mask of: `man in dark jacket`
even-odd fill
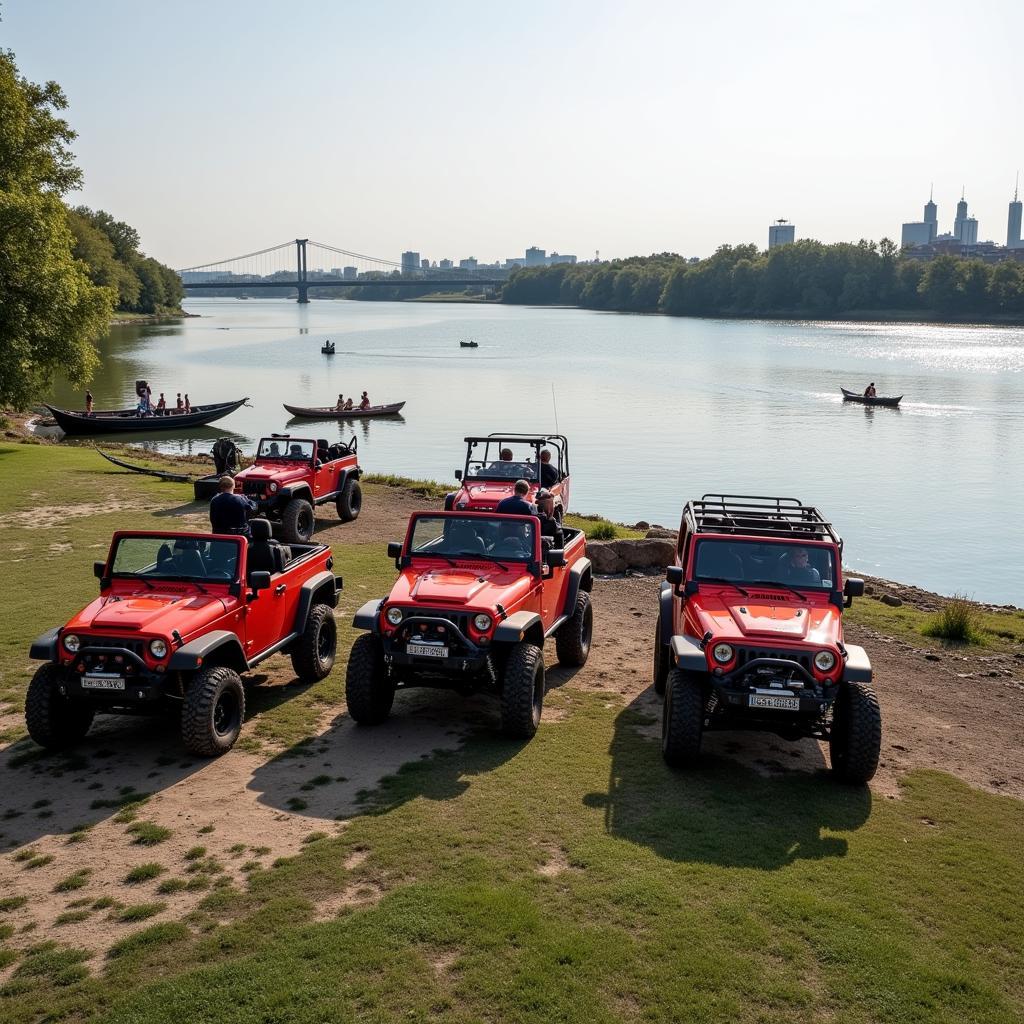
[[[537,507],[526,500],[526,496],[529,492],[530,486],[526,480],[518,480],[514,486],[514,494],[502,500],[497,504],[496,512],[500,514],[531,515],[537,515]]]
[[[551,462],[552,457],[550,449],[543,449],[540,455],[540,463],[541,483],[543,488],[549,488],[560,482],[560,475],[558,469]]]
[[[549,490],[542,488],[536,495],[538,515],[541,526],[541,537],[551,537],[553,548],[560,549],[564,547],[564,534],[558,521],[554,516],[554,496]]]
[[[258,509],[256,505],[251,499],[234,493],[235,483],[234,478],[229,475],[223,475],[219,482],[219,493],[210,501],[210,517],[212,533],[238,535],[252,539],[248,523],[249,516]]]

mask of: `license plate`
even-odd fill
[[[444,646],[412,642],[407,644],[407,654],[414,655],[437,658],[447,658],[449,653],[448,648]]]
[[[800,706],[800,697],[753,694],[749,696],[749,707],[784,710],[798,711]]]
[[[124,677],[111,674],[94,674],[81,676],[81,686],[88,689],[109,690],[124,690],[126,685]]]

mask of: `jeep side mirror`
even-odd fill
[[[845,580],[844,590],[844,594],[846,598],[845,607],[851,607],[853,597],[863,597],[865,585],[863,579],[850,577]]]
[[[666,577],[667,581],[675,586],[680,586],[683,582],[684,576],[682,566],[673,565],[666,568]]]
[[[560,568],[566,565],[564,549],[552,548],[546,551],[545,556],[546,564],[551,568]]]
[[[457,481],[461,481],[463,477],[463,471],[458,469],[454,471],[454,476]]]
[[[249,573],[248,578],[248,582],[251,589],[256,592],[270,588],[272,580],[270,571],[254,571]]]
[[[401,557],[402,549],[402,542],[389,542],[387,546],[387,553],[388,557],[396,560]]]
[[[685,596],[690,596],[699,592],[699,583],[695,580],[688,580],[683,588]]]
[[[101,561],[94,561],[94,576],[101,580],[104,578],[105,572],[105,562]]]

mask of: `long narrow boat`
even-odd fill
[[[57,423],[66,434],[87,435],[126,432],[177,431],[210,423],[226,416],[247,402],[247,397],[232,402],[195,406],[187,413],[168,410],[162,414],[140,417],[135,409],[93,412],[90,416],[83,412],[64,410],[46,404]]]
[[[118,467],[134,473],[153,476],[162,479],[175,482],[191,482],[199,478],[183,474],[174,473],[131,464],[114,457],[96,447],[97,452],[108,461]]]
[[[844,401],[854,402],[866,405],[873,405],[893,407],[897,407],[903,396],[891,397],[878,396],[874,397],[867,397],[862,394],[858,394],[841,388]]]
[[[397,415],[406,403],[400,402],[387,405],[371,406],[365,409],[354,408],[347,411],[341,411],[333,407],[298,407],[284,404],[284,408],[293,416],[301,418],[316,419],[334,419],[338,420],[356,418],[379,417]]]

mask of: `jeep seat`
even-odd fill
[[[270,522],[264,519],[253,519],[249,524],[253,539],[248,546],[247,565],[247,572],[266,571],[276,574],[283,571],[291,556],[290,549],[272,537],[272,530]]]

